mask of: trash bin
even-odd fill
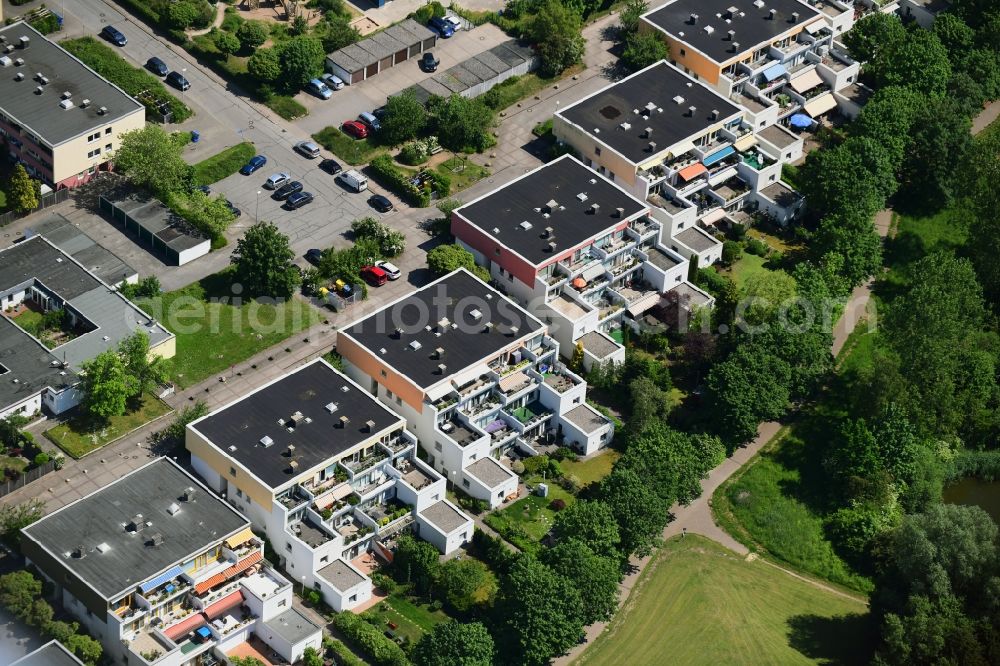
[[[198,143],[200,139],[200,132],[195,130],[191,131],[191,142],[194,143]]]

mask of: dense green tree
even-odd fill
[[[424,634],[413,650],[413,661],[416,666],[492,666],[495,651],[493,639],[486,627],[479,622],[463,623],[452,620],[434,626],[432,630]]]
[[[674,430],[661,421],[650,425],[641,434],[630,436],[628,448],[616,467],[634,471],[670,507],[676,500],[687,504],[701,493],[700,480],[725,458],[725,448],[717,438],[703,435],[691,435]]]
[[[876,58],[868,64],[866,71],[872,75],[879,87],[896,85],[910,87],[919,92],[930,95],[942,95],[952,75],[952,70],[947,51],[937,36],[931,32],[918,27],[907,31],[906,38],[886,48],[880,49]]]
[[[927,100],[925,96],[907,87],[891,86],[878,90],[863,108],[856,121],[849,126],[852,134],[868,137],[888,151],[888,161],[895,165],[901,165],[908,150],[911,140],[911,130]]]
[[[193,25],[200,15],[200,9],[194,4],[185,0],[180,0],[169,4],[167,8],[167,19],[170,26],[177,29],[187,29]]]
[[[620,540],[619,528],[609,505],[601,501],[581,499],[571,504],[555,516],[552,532],[557,541],[572,539],[582,542],[596,554],[606,556],[618,552]]]
[[[68,649],[81,661],[87,666],[95,666],[100,662],[103,650],[100,642],[88,635],[77,633],[69,637],[65,646]]]
[[[167,372],[162,359],[159,355],[150,355],[150,344],[149,337],[141,328],[119,343],[118,351],[121,356],[129,386],[129,399],[139,398],[145,392],[153,390],[167,380]]]
[[[389,97],[385,106],[385,115],[381,122],[380,139],[389,145],[398,145],[417,137],[427,125],[428,117],[425,107],[416,98],[412,91],[405,91],[401,94]]]
[[[329,53],[340,49],[359,41],[361,34],[351,23],[354,18],[349,14],[327,14],[323,21],[314,27],[314,34],[321,39],[324,50]]]
[[[493,145],[496,141],[491,132],[496,121],[494,111],[483,103],[482,99],[470,99],[454,93],[448,99],[434,99],[431,109],[441,145],[455,152],[480,152]]]
[[[484,268],[477,265],[474,257],[470,252],[455,244],[443,244],[435,247],[427,253],[426,261],[429,269],[436,275],[444,275],[460,268],[465,268],[484,281],[488,283],[491,279],[489,272]]]
[[[0,534],[8,543],[16,545],[20,539],[20,530],[32,524],[42,518],[45,514],[45,505],[41,500],[31,499],[18,504],[6,504],[0,505]]]
[[[397,579],[405,583],[413,583],[418,591],[424,593],[429,591],[437,578],[440,568],[438,551],[433,545],[425,541],[416,539],[408,535],[403,535],[398,539],[396,551],[393,562],[393,566]]]
[[[663,529],[667,522],[671,502],[667,501],[647,483],[645,479],[635,472],[622,466],[617,466],[610,475],[603,480],[600,487],[600,495],[608,506],[619,527],[620,541],[620,550],[624,556],[635,554],[641,557],[649,553],[658,540]]]
[[[669,49],[667,45],[660,37],[658,33],[652,32],[634,32],[627,36],[621,58],[623,63],[632,71],[638,71],[669,57]]]
[[[1000,227],[995,216],[1000,207],[1000,189],[996,185],[1000,180],[1000,132],[987,132],[977,138],[969,159],[967,175],[969,198],[974,213],[972,217],[966,250],[972,262],[988,303],[992,304],[995,314],[1000,315],[1000,260]]]
[[[236,36],[240,43],[243,50],[250,53],[265,43],[269,36],[269,31],[266,25],[260,21],[251,20],[242,22],[236,32]]]
[[[580,14],[557,0],[545,0],[540,6],[528,25],[526,37],[535,45],[541,61],[540,72],[543,76],[555,76],[571,66],[580,62],[584,54],[585,42],[581,34],[581,18]]]
[[[143,128],[126,132],[121,135],[118,148],[114,154],[115,170],[122,174],[134,185],[140,187],[148,187],[161,196],[173,192],[185,191],[190,180],[190,169],[181,157],[182,147],[167,134],[159,125],[148,124]]]
[[[895,165],[891,162],[893,155],[874,139],[861,136],[853,137],[839,146],[810,153],[800,171],[800,187],[811,208],[822,214],[835,213],[844,217],[857,217],[869,219],[879,210],[883,208],[887,196],[891,195],[895,187]]]
[[[971,124],[953,99],[945,98],[933,98],[925,104],[912,129],[912,143],[904,164],[901,195],[911,202],[919,202],[923,210],[932,211],[947,207],[951,202],[959,189],[963,187],[962,168],[968,159],[972,145]]]
[[[891,49],[906,39],[906,31],[902,23],[897,15],[878,12],[874,12],[864,16],[843,36],[843,40],[853,58],[860,61],[867,62],[875,60],[883,50]]]
[[[41,581],[36,578],[28,571],[14,571],[0,576],[0,605],[7,609],[17,617],[23,619],[27,618],[31,612],[31,608],[35,600],[41,596],[42,590]]]
[[[663,390],[647,377],[640,377],[633,380],[627,385],[630,398],[628,422],[630,435],[637,435],[644,432],[648,428],[668,417],[673,407],[673,402],[669,393]],[[609,389],[621,385],[616,382],[608,382]]]
[[[282,74],[282,67],[280,55],[277,49],[273,48],[258,48],[250,57],[247,62],[247,68],[249,73],[257,80],[264,83],[274,83]]]
[[[749,275],[742,287],[740,305],[737,309],[737,324],[756,328],[772,320],[778,311],[789,306],[796,299],[796,285],[794,279],[784,271],[768,271]]]
[[[280,46],[279,57],[281,69],[281,76],[280,80],[288,91],[296,91],[302,88],[312,79],[323,73],[326,53],[320,40],[306,35],[301,35],[292,38]]]
[[[872,216],[863,212],[851,215],[829,215],[823,218],[815,238],[810,248],[810,254],[820,265],[837,266],[839,274],[848,289],[863,283],[882,267],[882,241],[875,229]]]
[[[240,51],[242,46],[238,37],[232,33],[218,29],[213,36],[213,42],[218,50],[225,55],[232,55]]]
[[[36,209],[40,204],[40,182],[31,178],[22,164],[18,163],[14,167],[10,175],[7,187],[7,195],[10,206],[18,213],[26,213]]]
[[[121,357],[116,350],[107,350],[82,364],[82,380],[83,396],[82,405],[87,414],[99,420],[106,420],[113,416],[119,416],[125,413],[128,398],[132,390]]]
[[[238,278],[242,283],[247,293],[252,296],[266,296],[278,298],[288,298],[299,283],[299,274],[292,263],[295,255],[290,247],[288,237],[281,233],[275,224],[268,222],[259,222],[248,229],[246,233],[238,242],[232,257]]]
[[[451,606],[460,612],[465,613],[478,604],[490,602],[495,589],[495,582],[491,573],[483,563],[478,560],[465,558],[448,560],[440,568],[437,589]]]
[[[946,50],[953,63],[958,62],[963,58],[973,49],[976,37],[975,31],[954,13],[946,12],[935,18],[932,30]]]
[[[609,620],[617,607],[618,593],[618,585],[621,579],[618,557],[609,557],[596,554],[584,543],[576,539],[570,538],[542,551],[541,560],[558,574],[569,580],[579,592],[583,606],[583,621],[585,625]]]
[[[619,29],[624,36],[637,32],[641,16],[647,11],[648,7],[646,0],[625,0],[619,15],[620,24]]]
[[[709,398],[717,416],[719,430],[726,439],[736,443],[748,442],[756,436],[759,422],[776,419],[783,415],[788,408],[791,397],[790,387],[792,378],[792,371],[787,362],[771,354],[763,354],[750,345],[740,344],[727,359],[719,363],[710,371],[707,381]]]
[[[562,653],[580,640],[584,625],[584,610],[579,590],[566,578],[559,575],[530,554],[522,553],[512,564],[508,573],[503,576],[496,609],[496,614],[502,638],[500,649],[505,655],[504,663],[519,663],[528,666],[541,666],[548,663],[551,658]]]

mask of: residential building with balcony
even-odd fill
[[[145,109],[143,105],[26,23],[19,22],[0,28],[0,64],[5,74],[0,80],[0,130],[9,158],[24,165],[30,174],[52,189],[74,187],[90,180],[97,172],[110,169],[112,155],[119,145],[121,134],[145,126]]]
[[[565,155],[453,211],[452,232],[460,245],[473,253],[478,264],[488,268],[495,282],[549,325],[549,335],[556,339],[563,355],[570,358],[578,341],[593,331],[620,336],[620,329],[657,304],[663,295],[686,281],[690,249],[670,249],[671,240],[651,213],[651,207],[625,191],[626,179],[612,182],[571,156]],[[607,361],[624,362],[624,348],[619,345]],[[718,249],[712,257],[721,256],[721,243],[704,232],[702,236]],[[591,367],[591,357],[585,356],[587,370]]]
[[[660,35],[669,46],[671,60],[697,79],[703,80],[724,95],[753,109],[753,123],[756,128],[767,126],[776,112],[778,121],[785,121],[796,113],[804,113],[815,119],[839,106],[833,94],[856,81],[860,68],[834,40],[853,25],[855,13],[853,4],[837,0],[708,0],[673,0],[646,13],[640,21],[640,30]]]
[[[78,374],[84,363],[106,350],[116,348],[122,340],[140,330],[149,337],[150,354],[170,359],[175,355],[176,336],[72,257],[39,234],[0,251],[0,418],[13,414],[29,416],[44,410],[57,415],[78,404],[82,398]],[[62,312],[58,322],[43,330],[22,325],[26,320],[35,322],[52,312]]]
[[[65,609],[102,643],[105,652],[114,662],[144,666],[207,666],[222,662],[230,652],[256,635],[289,663],[300,659],[306,647],[321,646],[321,628],[305,621],[292,607],[292,585],[263,562],[263,542],[254,536],[247,519],[208,490],[169,458],[159,458],[94,492],[50,514],[22,531],[22,549],[27,560],[51,582]],[[299,641],[291,645],[267,639],[289,622],[308,628]]]
[[[371,580],[350,562],[371,551],[391,561],[395,537],[410,529],[448,554],[472,537],[472,521],[467,517],[442,535],[439,524],[425,515],[434,515],[434,504],[447,503],[444,477],[415,456],[416,438],[407,431],[405,421],[324,360],[317,359],[187,425],[186,442],[195,470],[209,486],[251,519],[255,528],[267,535],[288,575],[296,582],[320,591],[328,604],[336,610],[349,610],[371,599]]]
[[[458,488],[494,507],[518,493],[518,478],[509,468],[510,459],[532,455],[563,444],[587,455],[611,442],[614,425],[586,404],[586,382],[559,362],[559,346],[539,319],[462,268],[339,330],[336,349],[344,359],[346,373],[404,418],[416,435],[425,460]],[[459,518],[442,504],[433,511],[432,522],[442,530],[451,529]],[[602,420],[599,428],[566,418],[567,413],[581,406]]]

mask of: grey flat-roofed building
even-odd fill
[[[678,41],[688,44],[719,64],[738,57],[743,53],[758,49],[760,44],[772,42],[779,36],[798,26],[802,26],[821,16],[820,12],[800,0],[769,0],[759,6],[751,0],[674,0],[648,13],[644,17],[650,24],[662,30]],[[728,33],[732,29],[736,34],[735,42],[741,45],[740,53],[734,53]],[[699,17],[695,24],[691,20],[692,13]],[[775,11],[774,19],[770,17],[771,9]],[[798,14],[797,20],[792,17],[793,12]],[[736,8],[736,13],[730,12],[730,8]]]
[[[801,140],[787,131],[781,128],[777,125],[770,125],[757,133],[759,137],[764,139],[778,148],[783,149],[796,143]]]
[[[454,508],[443,499],[429,506],[420,512],[420,516],[435,526],[443,533],[448,534],[468,523],[470,520],[467,516]]]
[[[63,575],[45,565],[51,563],[57,565],[108,600],[139,585],[221,540],[249,527],[247,519],[201,485],[169,458],[160,458],[47,516],[22,531],[25,554],[49,576],[62,582]],[[126,528],[139,513],[148,524],[137,532]],[[46,554],[48,559],[36,560],[36,554]],[[188,488],[196,489],[192,495],[184,496]]]
[[[79,382],[79,378],[71,368],[63,368],[61,360],[41,343],[23,330],[6,316],[0,315],[0,413],[29,399],[48,388],[57,391],[62,391],[70,388]]]
[[[591,331],[578,338],[582,342],[585,350],[600,359],[606,358],[616,352],[620,347],[613,339],[598,331]]]
[[[787,207],[795,204],[803,197],[799,194],[779,181],[769,185],[761,191],[761,194],[782,207]]]
[[[61,48],[48,40],[26,23],[19,22],[0,29],[6,45],[15,45],[13,51],[0,53],[11,62],[3,67],[4,76],[0,76],[0,110],[12,119],[28,128],[46,143],[53,146],[82,135],[94,128],[106,125],[126,115],[144,111],[142,105]],[[59,106],[67,92],[74,106],[67,108]],[[20,47],[22,37],[28,38],[28,47]],[[21,72],[24,76],[18,80],[16,72]],[[40,95],[36,91],[38,86],[43,89]],[[89,104],[83,106],[83,100],[90,100]]]
[[[330,583],[336,589],[341,592],[345,592],[351,588],[365,581],[367,579],[342,559],[337,559],[319,570],[318,575]]]
[[[25,232],[25,237],[29,238],[34,235],[42,235],[54,245],[69,255],[104,282],[111,285],[117,285],[124,281],[132,281],[138,277],[137,271],[116,255],[99,244],[75,225],[61,215],[53,214],[32,225]]]
[[[323,360],[318,359],[189,425],[224,454],[232,458],[273,489],[279,487],[299,473],[321,464],[371,439],[377,433],[397,424],[403,429],[403,420]],[[291,469],[288,447],[293,446],[297,470]],[[345,416],[350,419],[345,426],[341,419]],[[367,421],[372,421],[375,425],[370,429]]]
[[[354,44],[347,46],[328,55],[326,61],[328,68],[349,84],[358,83],[381,71],[405,61],[435,46],[438,34],[409,18],[401,22],[369,36]]]
[[[553,257],[552,242],[557,254],[601,235],[647,212],[648,206],[567,154],[534,170],[498,189],[457,209],[454,213],[535,266],[541,265]],[[545,232],[546,227],[552,229],[551,235]],[[618,208],[623,209],[619,217]]]
[[[695,252],[700,253],[710,249],[719,244],[717,240],[696,227],[690,227],[681,231],[674,235],[674,239],[678,241]]]
[[[452,273],[342,330],[340,335],[346,335],[381,361],[423,389],[431,387],[510,346],[517,340],[543,330],[542,323],[518,305],[462,268]],[[444,351],[442,357],[435,351],[439,348]]]
[[[644,250],[649,258],[650,263],[665,271],[672,269],[681,263],[676,257],[671,255],[657,247],[653,246]]]
[[[585,403],[575,407],[564,415],[564,418],[578,427],[585,433],[591,433],[609,424],[609,420]]]
[[[291,608],[275,617],[263,623],[266,628],[283,639],[291,646],[295,646],[317,633],[321,628],[315,624],[295,608]]]
[[[143,245],[147,246],[166,263],[174,265],[183,265],[208,253],[211,248],[211,241],[158,200],[139,193],[116,190],[99,196],[99,209],[116,223],[120,224]]]
[[[53,640],[14,662],[8,666],[83,666],[83,662],[76,657],[57,640]]]
[[[537,57],[529,47],[522,46],[517,40],[509,40],[486,51],[471,57],[452,67],[408,88],[402,92],[410,91],[424,104],[432,96],[447,97],[455,93],[470,98],[478,96],[510,77],[526,73],[536,68],[538,61]]]
[[[513,472],[509,471],[491,457],[485,457],[478,460],[465,468],[466,472],[471,474],[489,488],[493,488],[508,480],[513,476]]]
[[[661,61],[601,90],[558,112],[561,117],[598,141],[613,149],[634,164],[642,163],[679,142],[691,141],[721,123],[741,115],[741,109],[716,92],[665,61]],[[651,141],[656,147],[650,151]]]

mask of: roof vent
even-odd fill
[[[105,115],[108,111],[106,107],[102,106],[98,108],[98,114],[101,115]]]
[[[268,448],[274,444],[274,440],[269,436],[264,435],[259,441],[260,445],[264,447],[264,448]]]
[[[19,41],[21,48],[28,48],[30,45],[30,38],[27,36],[20,36]]]
[[[584,202],[588,200],[588,196],[586,192],[581,192],[576,195],[576,197],[580,202]]]
[[[289,469],[294,472],[299,466],[298,462],[292,459],[289,463]]]
[[[437,370],[439,375],[445,375],[447,371],[447,365],[442,363],[437,366]]]
[[[691,13],[689,17],[689,23],[693,25],[697,24],[699,17],[697,13]]]
[[[86,108],[87,107],[91,104],[91,100],[87,99],[82,99],[79,106],[82,108]]]
[[[732,46],[732,50],[734,53],[739,52],[739,50],[740,44],[737,42],[733,42]]]
[[[337,404],[333,402],[329,402],[325,407],[325,408],[328,412],[328,413],[332,414],[336,412],[338,408]]]
[[[408,345],[412,350],[416,351],[420,349],[421,349],[422,345],[421,344],[418,340],[413,340]]]
[[[18,71],[15,75],[14,79],[16,80],[14,81],[21,81],[25,79],[23,72]]]
[[[72,93],[69,91],[65,91],[60,95],[61,99],[69,99],[72,97]]]
[[[376,424],[374,420],[367,420],[365,424],[367,432],[370,433],[374,433]]]
[[[791,15],[789,22],[792,23],[797,23],[800,16],[798,12],[792,12]]]
[[[713,109],[710,114],[712,120],[718,120],[719,116],[719,112],[717,109]]]
[[[653,132],[653,128],[647,126],[644,130],[643,138],[649,138],[652,136]]]
[[[592,214],[597,214],[601,206],[597,203],[592,203],[588,211]]]
[[[556,211],[560,207],[557,201],[551,198],[545,205],[542,212],[550,214]]]
[[[106,542],[102,542],[96,546],[96,550],[100,553],[105,553],[110,550],[110,546]]]
[[[555,242],[554,241],[550,241],[547,245],[547,251],[551,253],[556,251],[556,247],[557,247]]]
[[[296,411],[291,417],[291,419],[293,426],[297,426],[303,421],[305,417],[300,411]]]
[[[130,521],[126,526],[126,530],[132,532],[138,532],[142,530],[144,526],[143,514],[136,514]]]
[[[516,334],[520,331],[518,326],[511,326],[510,329],[510,334],[512,337],[518,335]]]
[[[192,502],[196,495],[196,489],[193,487],[187,487],[184,492],[181,499],[186,502]]]
[[[74,107],[74,103],[69,99],[65,99],[60,101],[59,105],[62,109],[66,110],[70,109]]]
[[[10,67],[13,63],[12,59],[5,55],[0,57],[0,66],[5,67]]]
[[[472,309],[469,314],[474,321],[478,321],[482,319],[483,313],[478,309]]]
[[[70,553],[71,557],[78,559],[83,559],[86,555],[86,550],[84,545],[80,544],[75,547]]]
[[[156,534],[151,535],[148,542],[149,546],[156,547],[162,545],[164,541],[163,535],[159,533],[154,533]]]
[[[13,52],[15,48],[13,44],[9,44],[4,48],[4,52],[9,54]]]
[[[295,450],[295,446],[291,443],[287,448],[284,454],[286,458],[287,457],[292,458],[294,455]]]
[[[696,106],[692,105],[688,107],[688,115],[692,117],[693,117],[696,112],[697,108]]]
[[[15,66],[23,66],[25,62],[23,58],[18,57],[14,59],[14,62]]]
[[[631,124],[627,122],[622,122],[619,126],[623,131],[627,131],[631,128]]]
[[[542,238],[550,238],[554,236],[554,231],[553,227],[549,226],[543,230]]]
[[[345,384],[346,385],[341,386],[340,390],[342,393],[346,393],[349,392],[350,388],[350,387]]]
[[[754,0],[754,6],[758,8],[759,9],[764,7],[766,3],[762,0]]]
[[[770,10],[769,8],[768,16],[769,20],[775,20],[776,16],[776,9],[772,8]]]
[[[171,503],[167,509],[168,514],[172,516],[177,514],[180,510],[180,506],[176,503]]]
[[[673,96],[672,100],[675,104],[679,105],[683,104],[685,100],[683,96],[678,95],[674,97]]]
[[[41,86],[37,86],[34,91],[36,95],[41,95],[45,89]]]
[[[445,351],[444,348],[439,347],[434,350],[434,358],[437,359],[443,359],[445,355]]]
[[[42,85],[46,85],[50,82],[49,81],[48,77],[44,76],[40,76],[39,80]]]
[[[532,227],[531,223],[525,220],[520,223],[519,226],[522,230],[526,231],[531,229]]]
[[[348,416],[344,415],[342,415],[339,420],[341,428],[346,428],[350,420]]]
[[[484,326],[484,331],[482,332],[489,332],[493,329],[494,325],[493,322],[486,322]]]
[[[714,28],[710,25],[706,25],[704,28],[705,33],[710,35],[714,32]]]
[[[621,220],[624,216],[624,208],[619,206],[616,210],[615,217]]]
[[[657,143],[652,141],[648,143],[648,150],[650,153],[654,153],[656,151]]]
[[[727,32],[728,39],[729,41],[733,41],[735,37],[736,31],[731,29]]]

